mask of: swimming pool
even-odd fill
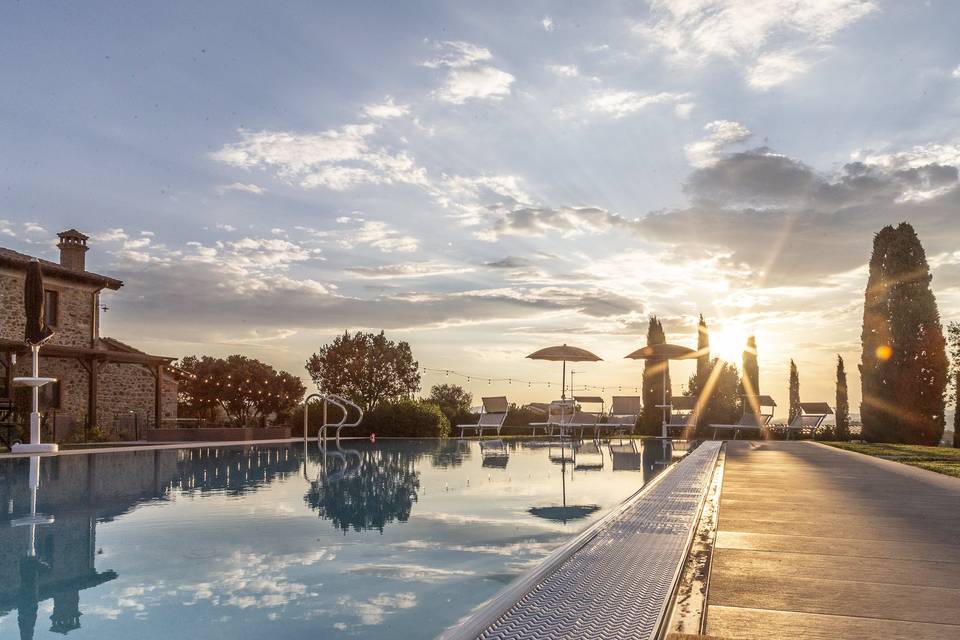
[[[577,450],[544,443],[509,443],[501,448],[472,441],[392,440],[379,442],[347,441],[342,454],[322,456],[316,444],[264,444],[65,455],[39,459],[38,518],[31,520],[30,459],[0,459],[0,638],[49,637],[67,632],[71,638],[387,638],[433,638],[637,490],[666,465],[660,444],[585,445]]]

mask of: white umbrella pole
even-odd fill
[[[665,361],[662,377],[662,434],[663,439],[667,438],[667,412],[668,408],[667,403],[667,371],[668,361]]]
[[[30,417],[30,441],[32,445],[36,445],[40,444],[40,427],[39,404],[39,386],[33,386],[31,390],[32,394],[32,411]],[[39,345],[31,345],[32,355],[32,378],[39,378]]]
[[[562,370],[563,371],[562,378],[562,391],[561,400],[565,399],[565,391],[566,371],[565,366],[567,361],[563,360],[563,365]]]

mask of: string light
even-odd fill
[[[449,369],[442,369],[426,367],[420,367],[421,372],[427,374],[439,374],[445,377],[459,377],[465,379],[466,383],[471,383],[475,379],[479,381],[486,379],[489,386],[494,382],[505,383],[511,386],[515,380],[518,384],[527,384],[528,388],[532,388],[535,385],[551,388],[555,382],[542,380],[525,380],[513,378],[499,378],[461,372]],[[590,385],[577,383],[576,387],[576,391],[595,391],[606,392],[607,387],[599,385]],[[617,390],[621,392],[625,389],[630,391],[631,387],[617,386]],[[639,393],[640,387],[632,387],[633,391]]]

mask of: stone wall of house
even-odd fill
[[[93,338],[95,287],[53,278],[45,278],[45,286],[49,289],[59,291],[59,318],[51,344],[89,348],[93,346]],[[0,274],[0,337],[15,340],[22,340],[24,335],[25,319],[23,308],[23,291],[25,272],[3,270]]]
[[[105,362],[99,365],[98,410],[101,424],[108,427],[113,426],[116,420],[124,420],[123,415],[136,414],[141,425],[152,425],[154,420],[155,388],[155,379],[149,367],[141,364]]]
[[[57,413],[71,416],[81,423],[85,420],[88,410],[89,374],[76,358],[43,357],[42,350],[39,365],[39,372],[42,377],[50,377],[55,378],[59,381],[61,390],[61,403]],[[29,376],[31,372],[31,358],[27,356],[20,356],[14,368],[14,376]]]
[[[164,375],[161,390],[161,410],[163,419],[176,419],[178,416],[178,383],[176,379],[169,375]],[[171,423],[167,426],[173,426],[175,423]]]

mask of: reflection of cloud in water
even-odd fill
[[[225,563],[226,567],[222,572],[216,573],[207,581],[180,586],[180,592],[191,599],[181,602],[187,607],[203,601],[215,606],[235,607],[240,609],[281,607],[303,597],[319,595],[309,592],[307,585],[289,580],[287,575],[289,567],[313,565],[328,556],[326,549],[300,554],[289,554],[274,556],[264,554],[235,552]]]
[[[546,555],[557,545],[553,542],[537,542],[532,540],[509,544],[490,545],[476,544],[471,545],[457,544],[448,544],[423,540],[411,540],[392,544],[394,548],[417,550],[441,550],[471,553],[491,554],[511,557],[520,554],[525,554],[542,556]]]
[[[369,626],[382,624],[386,616],[397,610],[413,608],[418,605],[416,594],[409,592],[404,592],[391,595],[384,592],[370,599],[361,601],[348,596],[338,597],[337,605],[349,610],[359,618],[361,624]],[[346,624],[339,623],[334,626],[340,630],[346,630]]]
[[[452,569],[444,569],[412,564],[370,564],[366,565],[356,565],[347,569],[347,573],[408,581],[431,581],[447,579],[463,576],[470,576],[476,573],[472,571]]]

